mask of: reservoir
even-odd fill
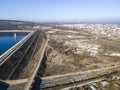
[[[17,33],[7,32],[3,32],[1,33],[0,34],[0,56],[13,46],[25,37],[28,33],[19,32]]]

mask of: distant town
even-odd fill
[[[72,28],[75,29],[82,29],[87,30],[94,34],[101,34],[109,36],[115,36],[120,37],[120,24],[62,24],[57,26]]]

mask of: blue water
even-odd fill
[[[13,46],[26,36],[28,34],[21,34],[17,33],[16,35],[17,35],[15,39],[14,34],[15,33],[9,33],[11,34],[6,33],[8,34],[0,34],[0,55],[1,55]]]

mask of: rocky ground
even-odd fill
[[[46,54],[47,57],[46,62],[46,67],[43,76],[47,76],[63,74],[74,72],[89,70],[94,69],[102,68],[119,65],[120,63],[120,55],[119,57],[120,49],[120,38],[113,37],[109,37],[104,35],[99,35],[91,34],[91,33],[84,30],[76,30],[60,28],[58,29],[54,29],[50,31],[48,31],[50,39],[49,43],[47,47]],[[109,56],[114,53],[115,53],[114,56]]]

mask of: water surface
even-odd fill
[[[0,33],[0,55],[2,55],[4,53],[13,46],[25,37],[28,33],[16,33],[16,38],[14,33]]]

